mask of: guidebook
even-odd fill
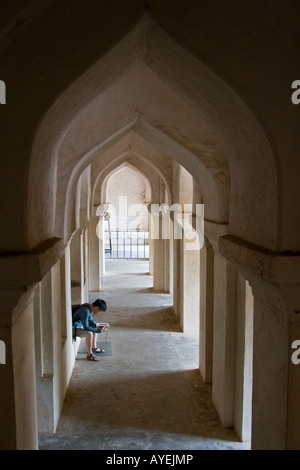
[[[106,327],[109,328],[110,326],[110,324],[108,323],[97,323],[97,327],[104,328],[102,327]]]

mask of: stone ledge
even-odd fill
[[[254,289],[265,296],[275,305],[282,308],[288,309],[289,313],[290,321],[300,321],[300,253],[290,252],[274,252],[251,244],[232,235],[220,236],[218,246],[221,254],[241,271]]]
[[[30,252],[16,253],[6,253],[0,254],[0,281],[2,290],[13,289],[26,287],[40,281],[64,253],[64,244],[62,239],[53,238],[46,241],[41,245]]]
[[[292,278],[300,282],[300,252],[275,252],[251,244],[239,238],[232,235],[224,235],[219,238],[218,248],[221,254],[236,264],[249,268],[264,279],[281,282],[285,281],[290,282]],[[289,276],[290,270],[293,270],[294,274]]]

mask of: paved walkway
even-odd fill
[[[101,334],[99,344],[105,351],[99,362],[87,362],[84,341],[81,343],[69,388],[56,434],[40,436],[40,449],[50,449],[147,450],[248,449],[249,445],[238,441],[232,429],[223,429],[211,401],[211,387],[203,383],[198,370],[198,340],[196,336],[182,334],[172,308],[172,296],[165,294],[153,294],[152,289],[152,277],[147,274],[148,265],[145,261],[108,260],[103,293],[91,295],[92,301],[99,296],[107,301],[108,310],[100,315],[98,321],[108,321],[111,326],[107,334]]]

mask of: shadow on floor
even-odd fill
[[[210,386],[203,383],[198,370],[150,374],[144,377],[131,375],[105,378],[102,382],[97,372],[92,380],[89,370],[81,364],[74,377],[64,405],[64,413],[56,434],[51,438],[47,436],[40,436],[40,449],[50,449],[52,444],[57,445],[60,436],[60,445],[67,449],[100,449],[104,450],[117,449],[207,449],[242,449],[247,447],[238,441],[233,430],[222,427],[210,399]]]
[[[175,433],[207,437],[211,432],[214,437],[226,439],[226,431],[221,425],[214,408],[210,401],[210,388],[201,382],[198,370],[151,374],[143,377],[139,375],[106,378],[102,381],[97,377],[97,383],[87,377],[83,387],[78,383],[73,385],[66,398],[65,403],[67,414],[72,421],[72,427],[83,425],[91,431],[99,432],[102,427],[127,427],[136,429]],[[230,440],[237,440],[234,435],[230,431]],[[79,374],[81,384],[83,375]]]
[[[113,323],[113,327],[120,327],[134,329],[165,331],[181,332],[180,326],[174,312],[173,307],[160,308],[152,307],[154,308],[145,307],[147,308],[135,307],[124,307],[118,316],[114,316]],[[113,311],[110,316],[105,318],[113,318]]]

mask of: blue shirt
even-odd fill
[[[95,321],[92,316],[92,314],[88,306],[82,305],[73,315],[73,326],[75,327],[82,328],[86,331],[90,331],[96,333],[101,333],[101,329],[97,329],[96,326],[97,326]]]

